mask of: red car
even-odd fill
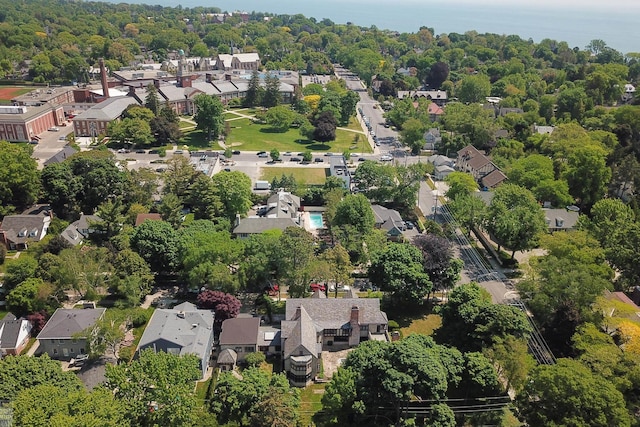
[[[311,291],[314,292],[317,290],[319,290],[323,292],[325,292],[326,288],[325,285],[316,283],[311,283],[310,286]]]

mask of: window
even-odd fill
[[[58,352],[57,348],[54,348],[53,350],[53,354],[56,355],[58,354]]]
[[[244,351],[248,353],[252,352],[254,351],[254,347],[246,346],[248,347],[244,347]]]
[[[59,339],[58,341],[61,345],[62,343],[63,345],[64,341],[63,339]]]
[[[236,353],[242,353],[242,347],[235,347],[234,349]]]
[[[74,354],[75,352],[74,348],[70,348],[70,353]]]
[[[360,327],[360,331],[367,331],[369,330],[369,326],[368,324],[366,325],[361,325]]]

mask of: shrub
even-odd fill
[[[245,357],[245,361],[249,367],[256,367],[260,366],[264,361],[265,363],[266,358],[264,354],[260,352],[253,352],[249,354]]]
[[[395,321],[393,320],[389,320],[388,323],[388,327],[389,331],[392,331],[400,328],[399,324]]]

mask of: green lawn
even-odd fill
[[[300,399],[300,421],[299,425],[305,426],[310,425],[314,414],[323,409],[321,401],[326,384],[313,384],[301,390]]]
[[[432,335],[434,331],[440,327],[442,323],[441,316],[433,314],[428,315],[414,320],[406,327],[401,328],[400,330],[403,337],[406,337],[411,334],[415,334]]]
[[[203,132],[194,128],[190,129],[191,130],[184,131],[184,135],[180,141],[179,145],[186,145],[190,151],[196,151],[206,149],[218,149],[219,147],[216,141],[212,143],[208,140]]]
[[[274,177],[280,178],[283,174],[288,176],[293,175],[298,184],[313,185],[323,185],[326,180],[327,169],[323,168],[307,167],[288,168],[286,167],[264,167],[261,171],[261,180],[265,180],[271,182]]]
[[[8,312],[3,310],[0,310],[0,320],[1,320],[5,317]]]
[[[227,145],[237,149],[248,151],[269,151],[275,148],[281,152],[290,151],[325,151],[341,153],[345,150],[371,152],[369,144],[363,142],[364,135],[360,135],[360,142],[354,142],[356,133],[340,129],[336,131],[336,140],[326,144],[303,139],[297,129],[290,129],[285,132],[272,132],[268,125],[255,124],[248,119],[230,120],[231,132],[227,139]]]

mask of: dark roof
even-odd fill
[[[58,308],[49,320],[36,339],[71,339],[74,335],[79,333],[94,325],[103,315],[106,310],[105,308],[89,309],[66,309]]]
[[[260,325],[260,319],[256,317],[249,318],[234,318],[225,320],[222,324],[222,331],[220,335],[219,342],[220,345],[256,345],[258,338],[258,332]]]
[[[289,320],[295,319],[297,307],[303,307],[318,328],[319,329],[337,329],[350,322],[351,314],[352,307],[358,307],[359,311],[359,324],[383,324],[388,322],[386,314],[380,310],[380,300],[376,298],[335,298],[321,299],[317,298],[313,299],[309,298],[291,298],[286,300],[286,319]]]
[[[66,145],[65,147],[53,156],[44,162],[44,166],[47,166],[51,164],[58,163],[62,162],[77,152],[72,146]]]
[[[158,213],[141,213],[136,216],[135,227],[136,225],[136,227],[142,224],[143,222],[147,220],[158,221],[162,221],[162,216]]]
[[[507,179],[507,176],[503,172],[498,169],[495,169],[487,175],[482,178],[481,182],[483,187],[489,188],[493,188]]]
[[[258,234],[268,230],[275,229],[285,230],[287,227],[298,226],[292,218],[264,218],[252,217],[250,218],[244,218],[240,219],[238,225],[233,229],[233,234]]]
[[[18,340],[23,322],[28,321],[24,318],[17,318],[13,313],[7,313],[4,318],[0,322],[0,348],[7,349],[15,349],[18,344]]]
[[[300,311],[298,314],[296,306],[295,316],[288,321],[283,322],[283,334],[286,339],[284,343],[284,357],[286,358],[292,355],[295,351],[301,347],[307,350],[308,353],[317,357],[321,350],[321,346],[317,341],[317,331],[315,323],[306,311],[304,307],[300,307]],[[315,301],[320,301],[316,299]]]
[[[545,216],[545,220],[548,228],[552,229],[561,230],[569,230],[574,229],[577,224],[579,216],[579,212],[572,211],[565,209],[543,209]]]
[[[4,231],[7,241],[15,243],[23,243],[29,241],[37,241],[44,237],[44,230],[51,218],[40,215],[24,215],[8,215],[4,217],[2,222],[0,225],[0,230]]]
[[[235,364],[237,361],[237,353],[232,349],[228,348],[221,351],[217,359],[217,363],[220,364]]]

